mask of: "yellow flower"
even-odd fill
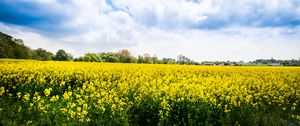
[[[59,96],[57,95],[55,96],[53,96],[50,100],[51,102],[55,102],[55,101],[59,100]]]
[[[5,88],[1,86],[0,91],[0,96],[4,94],[5,92]]]
[[[63,97],[66,101],[67,100],[70,98],[67,92],[66,91],[63,95]]]
[[[45,96],[49,96],[52,90],[52,88],[48,88],[50,89],[45,89],[44,92]]]
[[[71,108],[73,108],[77,106],[75,105],[77,104],[73,103],[71,104]]]
[[[82,113],[83,115],[87,115],[89,113],[85,110],[83,110]]]
[[[19,98],[23,97],[22,96],[21,94],[23,93],[19,92],[17,94],[18,99]]]
[[[90,118],[87,118],[86,121],[89,122],[91,121]]]
[[[111,109],[112,107],[112,111],[113,110],[117,107],[116,104],[112,104]]]
[[[72,96],[72,92],[70,90],[68,93],[69,96]]]
[[[235,109],[244,109],[243,105],[250,106],[259,110],[259,108],[269,106],[280,108],[289,114],[296,113],[300,102],[299,97],[299,81],[300,69],[292,67],[221,67],[192,66],[182,65],[153,65],[129,64],[91,63],[55,62],[22,61],[18,62],[4,61],[0,60],[0,80],[4,82],[0,84],[0,97],[9,98],[13,99],[17,98],[24,102],[24,106],[18,106],[17,110],[21,112],[23,107],[28,105],[30,110],[35,106],[42,114],[51,114],[57,112],[63,112],[68,120],[77,119],[82,122],[93,120],[88,114],[89,111],[96,111],[105,112],[108,107],[113,114],[115,113],[126,114],[131,107],[146,104],[153,105],[159,103],[159,117],[170,116],[170,110],[176,103],[188,105],[185,109],[198,110],[199,104],[208,104],[218,109],[222,109],[225,113],[229,113]],[[44,87],[40,92],[31,92],[41,90],[33,86]],[[300,119],[299,114],[292,117]],[[56,88],[59,95],[53,92]],[[50,84],[44,85],[49,82]]]
[[[67,111],[67,110],[68,109],[64,108],[59,109],[64,113],[68,112]]]
[[[62,87],[66,84],[65,83],[63,80],[60,84],[60,87]]]
[[[25,101],[29,101],[30,99],[30,95],[31,94],[27,93],[23,96],[23,98]]]
[[[86,109],[88,106],[85,102],[83,105],[83,109],[84,107]]]
[[[77,110],[79,113],[81,111],[81,107],[77,107],[76,111]]]

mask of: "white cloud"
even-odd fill
[[[115,51],[125,48],[130,50],[136,55],[146,53],[155,54],[161,57],[171,57],[176,58],[177,55],[182,54],[199,61],[208,60],[254,60],[258,58],[273,58],[283,59],[300,58],[300,42],[300,27],[295,24],[289,27],[289,22],[284,22],[284,18],[293,18],[300,23],[300,13],[295,13],[300,11],[300,2],[289,0],[284,1],[274,0],[269,1],[259,0],[238,1],[230,0],[204,0],[197,2],[182,0],[154,0],[148,1],[130,0],[126,1],[122,0],[114,0],[112,5],[102,0],[90,0],[86,1],[78,0],[72,0],[68,2],[63,2],[55,0],[49,0],[45,1],[35,1],[41,4],[49,5],[55,12],[59,11],[68,17],[64,22],[57,24],[61,28],[67,30],[54,33],[47,34],[47,30],[43,29],[30,28],[30,26],[18,26],[14,25],[0,24],[0,30],[19,38],[23,38],[30,47],[35,48],[41,47],[54,52],[62,48],[70,52],[76,56],[80,56],[87,52]]]
[[[290,36],[291,35],[283,36],[279,35],[278,36],[279,32],[283,32],[287,29],[278,29],[268,28],[264,29],[254,28],[251,29],[247,28],[237,28],[230,28],[222,29],[215,31],[210,31],[198,30],[175,32],[172,33],[163,31],[156,29],[150,31],[145,35],[150,37],[152,39],[146,38],[140,38],[146,41],[131,49],[137,54],[142,54],[146,52],[153,54],[157,54],[161,57],[172,57],[176,58],[177,54],[182,54],[190,57],[198,61],[211,60],[246,60],[244,61],[254,60],[258,58],[269,58],[273,57],[279,59],[284,59],[299,58],[300,52],[298,51],[300,47],[300,43],[297,41],[300,39],[299,34]]]

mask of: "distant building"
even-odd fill
[[[210,66],[216,65],[214,63],[210,62],[204,62],[203,65]]]
[[[282,64],[280,63],[271,63],[270,66],[282,66]]]

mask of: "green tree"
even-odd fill
[[[175,64],[176,63],[175,59],[169,58],[163,58],[162,61],[163,64]]]
[[[72,60],[72,56],[69,54],[67,54],[65,50],[61,49],[59,50],[58,50],[54,58],[54,60],[63,61],[67,61]]]
[[[84,61],[84,57],[82,56],[79,57],[74,59],[74,61],[83,62]]]
[[[137,63],[143,63],[143,56],[139,55],[137,61]]]
[[[31,57],[31,52],[30,48],[24,45],[23,40],[19,39],[16,39],[11,36],[4,33],[0,32],[0,58],[8,58],[25,59],[30,59]]]
[[[94,53],[87,53],[86,55],[85,53],[84,59],[85,61],[92,62],[102,62],[102,60],[100,56]]]
[[[98,54],[104,62],[118,62],[119,60],[117,54],[112,52],[106,52],[108,53],[102,52],[104,53],[100,53]]]
[[[46,51],[45,49],[39,48],[37,49],[32,51],[32,59],[43,60],[44,61],[51,60],[54,55],[50,52]]]

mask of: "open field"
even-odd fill
[[[87,124],[94,125],[181,125],[278,125],[300,125],[300,67],[220,67],[173,65],[123,64],[113,63],[92,63],[41,61],[17,60],[0,60],[0,125],[11,125],[30,124],[43,125],[83,125]]]

